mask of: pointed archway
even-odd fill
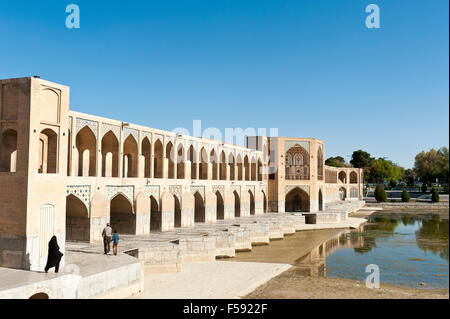
[[[126,196],[119,192],[111,201],[110,206],[110,219],[111,227],[120,234],[136,234],[136,216],[133,211],[133,207],[132,204]]]
[[[168,167],[168,178],[173,179],[176,177],[175,174],[175,160],[174,162],[175,156],[174,147],[171,141],[166,145],[166,151],[165,158],[167,159]]]
[[[319,189],[318,198],[318,204],[319,208],[318,206],[319,211],[322,211],[323,209],[323,198],[322,191],[323,190]]]
[[[150,178],[151,176],[151,145],[150,141],[148,137],[146,137],[142,140],[141,145],[141,151],[144,161],[144,177],[146,178]]]
[[[108,131],[103,137],[101,143],[102,165],[102,177],[119,177],[119,142],[116,136],[112,131]]]
[[[2,134],[0,142],[0,172],[16,172],[17,156],[17,132],[12,129],[6,129]]]
[[[73,241],[90,242],[90,221],[89,214],[88,210],[86,206],[79,198],[72,194],[71,194],[66,197],[66,240]]]
[[[255,198],[252,192],[249,189],[248,193],[249,191],[250,205],[250,215],[255,215]]]
[[[347,194],[347,192],[345,188],[346,187],[340,187],[339,192],[339,196],[340,200],[345,200],[347,196],[346,192]]]
[[[175,195],[173,195],[174,199],[174,227],[176,228],[180,228],[182,223],[181,209],[181,205],[179,200],[177,196]]]
[[[179,179],[185,179],[186,175],[185,174],[185,152],[184,148],[182,144],[180,144],[178,145],[177,154],[177,174],[176,178]]]
[[[96,154],[97,156],[96,148],[96,138],[94,134],[91,129],[87,125],[84,128],[80,130],[76,136],[76,148],[78,152],[78,176],[96,176]]]
[[[194,195],[195,206],[194,213],[194,221],[199,223],[200,222],[205,222],[206,217],[205,214],[205,203],[203,198],[198,191]]]
[[[216,219],[219,220],[223,220],[224,218],[224,200],[220,192],[218,191],[217,190],[215,194],[216,196]]]
[[[162,178],[163,176],[163,147],[162,142],[158,139],[157,139],[154,144],[154,166],[153,170],[154,174],[153,178]]]
[[[285,212],[309,212],[310,210],[310,202],[309,195],[303,190],[298,187],[293,188],[287,195],[286,193],[285,204]]]
[[[233,192],[234,198],[234,216],[236,217],[240,217],[241,213],[240,204],[240,198],[237,192],[235,191]]]
[[[162,227],[162,221],[161,214],[158,202],[153,196],[150,196],[150,212],[151,210],[150,219],[150,231],[151,233],[156,232],[160,232]]]

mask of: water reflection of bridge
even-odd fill
[[[294,266],[296,272],[302,275],[317,277],[326,277],[326,258],[338,249],[347,248],[360,248],[364,247],[364,237],[360,236],[350,236],[351,232],[362,231],[362,228],[355,231],[345,230],[330,238],[314,248],[306,255],[296,260]]]

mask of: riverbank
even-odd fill
[[[277,276],[244,297],[247,299],[449,299],[449,289],[406,288],[393,286],[385,284],[381,284],[379,289],[374,288],[372,289],[365,287],[365,283],[349,279],[320,277],[300,276],[296,273],[295,269],[291,269]]]
[[[445,252],[449,249],[444,240],[448,235],[448,211],[435,211],[419,209],[415,210],[407,209],[399,210],[377,209],[371,212],[369,208],[351,214],[351,216],[366,217],[372,214],[385,218],[384,222],[377,228],[380,236],[376,236],[375,224],[367,224],[369,232],[363,236],[355,237],[348,236],[340,237],[338,241],[330,240],[306,258],[300,258],[293,262],[294,258],[287,260],[281,259],[277,252],[265,251],[256,251],[246,255],[238,254],[237,259],[244,260],[273,262],[280,261],[290,263],[293,267],[254,290],[243,298],[268,299],[435,299],[449,299],[449,288],[433,289],[428,284],[436,282],[425,275],[448,277],[448,273],[429,268],[424,273],[419,275],[416,286],[407,286],[381,283],[380,289],[370,289],[366,287],[363,279],[335,278],[336,268],[350,267],[353,273],[361,265],[368,264],[372,258],[377,259],[383,269],[390,272],[398,266],[405,266],[405,259],[420,263],[422,267],[430,267],[432,256],[441,252],[442,264],[445,264]],[[388,247],[388,251],[397,250],[398,257],[395,258],[395,265],[389,265],[389,254],[385,256],[373,252],[368,262],[359,258],[351,257],[354,249],[360,251],[356,255],[360,257],[379,240],[376,250],[385,250],[392,235],[401,237],[393,239],[392,245]],[[344,239],[353,239],[353,244],[347,248],[353,248],[342,256],[326,259],[334,250],[330,245],[335,244],[344,248],[346,245]],[[406,236],[417,231],[410,229],[418,219],[430,222],[420,225],[425,228],[417,232],[413,239]],[[427,258],[418,258],[414,252],[415,244],[428,251]],[[415,273],[417,265],[412,265],[407,268],[411,278],[417,278]],[[433,232],[434,228],[444,231],[442,239]],[[403,246],[412,245],[404,252],[400,251]],[[344,266],[344,261],[350,258],[356,258]],[[389,224],[390,220],[401,220],[400,224],[393,222]],[[401,225],[399,230],[395,232],[394,225]],[[286,247],[290,252],[297,243],[291,247]],[[437,220],[433,217],[437,215],[441,216]],[[319,241],[321,236],[317,233]],[[327,246],[331,251],[326,251]],[[444,234],[447,227],[447,235]],[[448,258],[446,267],[448,268]]]
[[[350,217],[359,217],[359,218],[363,217],[367,218],[369,216],[373,214],[380,215],[398,215],[421,216],[432,216],[439,215],[441,219],[449,219],[449,209],[431,209],[427,206],[420,208],[412,208],[404,206],[405,207],[390,207],[388,206],[383,208],[376,207],[368,207],[364,210],[360,210],[354,213],[349,214]],[[374,210],[370,209],[373,208]]]
[[[437,203],[425,202],[373,202],[367,201],[365,206],[367,209],[372,208],[395,209],[416,209],[437,210],[435,211],[444,210],[449,210],[449,202],[441,202]]]

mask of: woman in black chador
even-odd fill
[[[59,251],[59,247],[57,243],[57,240],[56,236],[53,236],[50,241],[49,243],[48,256],[47,263],[45,267],[45,272],[47,273],[50,268],[55,267],[55,273],[58,273],[59,269],[59,265],[63,254]]]

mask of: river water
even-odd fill
[[[298,275],[335,277],[352,279],[364,282],[369,274],[366,270],[367,265],[373,264],[378,266],[380,273],[380,282],[398,286],[420,288],[448,288],[449,282],[449,225],[448,214],[410,213],[403,211],[385,211],[371,215],[368,219],[368,223],[355,230],[324,230],[299,232],[290,236],[286,236],[284,240],[274,241],[267,246],[254,247],[251,252],[238,253],[232,261],[249,261],[289,263],[294,266],[294,270]]]

